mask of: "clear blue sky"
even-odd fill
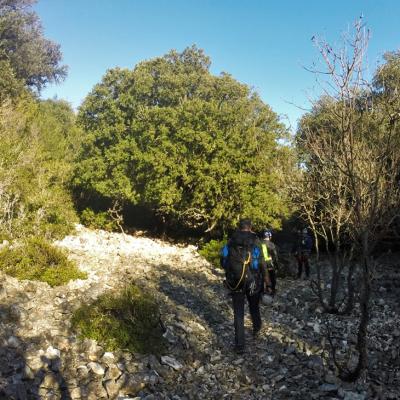
[[[264,100],[280,115],[287,115],[293,127],[303,111],[290,103],[303,107],[308,107],[307,99],[315,85],[313,76],[302,68],[317,59],[317,52],[310,40],[313,35],[323,36],[332,42],[338,41],[340,35],[361,13],[372,32],[368,57],[373,70],[385,51],[400,49],[400,0],[338,0],[334,1],[316,0],[196,0],[40,0],[35,8],[41,18],[46,36],[60,44],[64,55],[64,61],[69,67],[69,74],[65,82],[59,85],[53,85],[44,91],[43,98],[56,96],[67,100],[76,108],[92,88],[101,78],[107,69],[117,66],[132,68],[140,61],[162,55],[172,49],[182,50],[187,46],[195,44],[204,49],[212,60],[212,72],[218,74],[222,71],[230,73],[237,79],[255,88]]]

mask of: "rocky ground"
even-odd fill
[[[388,263],[375,284],[372,319],[370,326],[370,372],[356,383],[343,383],[337,379],[328,359],[324,331],[326,317],[322,313],[306,280],[280,279],[278,293],[272,303],[262,306],[264,325],[259,339],[252,340],[250,320],[246,320],[248,332],[246,353],[239,356],[232,351],[233,332],[230,299],[222,284],[222,274],[198,255],[195,246],[174,246],[162,241],[86,229],[79,225],[76,234],[66,238],[57,244],[66,249],[82,270],[88,272],[88,279],[75,281],[61,287],[52,288],[41,282],[21,282],[1,274],[0,295],[0,399],[172,399],[351,399],[400,399],[400,323],[399,310],[400,278],[398,265]],[[111,353],[92,340],[80,340],[71,329],[70,315],[79,305],[92,301],[107,290],[121,287],[128,281],[134,281],[146,290],[154,292],[160,303],[168,348],[163,355],[139,355],[122,351]],[[355,315],[346,319],[328,317],[333,330],[341,332],[343,337],[337,340],[339,349],[344,353],[355,339]]]

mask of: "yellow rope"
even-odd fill
[[[233,291],[235,291],[239,286],[242,281],[243,278],[245,273],[247,263],[248,265],[249,263],[251,258],[251,254],[249,251],[248,259],[244,262],[242,270],[242,273],[237,285],[236,286],[235,288],[230,287],[229,283],[227,282],[226,282],[229,289]]]

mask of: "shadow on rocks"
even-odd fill
[[[159,291],[163,293],[176,304],[182,306],[195,315],[201,320],[205,322],[215,335],[219,336],[222,331],[226,330],[228,323],[233,330],[233,321],[231,311],[231,299],[227,292],[223,288],[221,281],[217,281],[213,278],[209,277],[206,272],[189,270],[177,270],[172,268],[167,265],[162,265],[163,274],[159,279]]]
[[[21,321],[19,307],[15,304],[4,304],[4,297],[0,309],[0,400],[33,400],[45,398],[55,398],[65,400],[70,400],[71,398],[63,377],[59,370],[60,361],[59,354],[52,354],[50,359],[40,352],[35,350],[37,344],[41,343],[42,338],[35,337],[31,337],[27,339],[23,338],[18,334]]]
[[[191,319],[199,321],[211,332],[211,336],[197,331],[186,333],[191,345],[181,357],[185,358],[191,372],[184,377],[188,382],[187,387],[176,388],[172,382],[167,388],[172,393],[189,398],[220,399],[231,393],[233,398],[250,399],[269,398],[280,399],[294,398],[301,399],[319,398],[319,388],[325,372],[324,361],[318,356],[310,357],[292,345],[293,340],[284,334],[274,336],[264,330],[256,341],[251,337],[250,330],[246,330],[246,341],[247,349],[245,354],[239,356],[230,350],[234,335],[231,301],[220,280],[216,280],[212,274],[202,270],[178,270],[162,265],[162,273],[159,279],[159,291],[165,295],[175,308],[176,320],[172,327],[177,332],[190,326]],[[202,387],[205,392],[201,395],[192,393],[190,387]],[[271,317],[263,312],[265,318]],[[309,397],[312,391],[314,397]],[[268,320],[266,326],[270,325]],[[285,341],[285,336],[289,341]]]

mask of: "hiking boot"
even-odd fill
[[[260,333],[261,329],[261,327],[257,329],[253,329],[253,339],[255,339],[259,338]]]
[[[245,347],[242,345],[243,346],[235,345],[234,348],[234,352],[239,355],[243,354],[245,351]]]

